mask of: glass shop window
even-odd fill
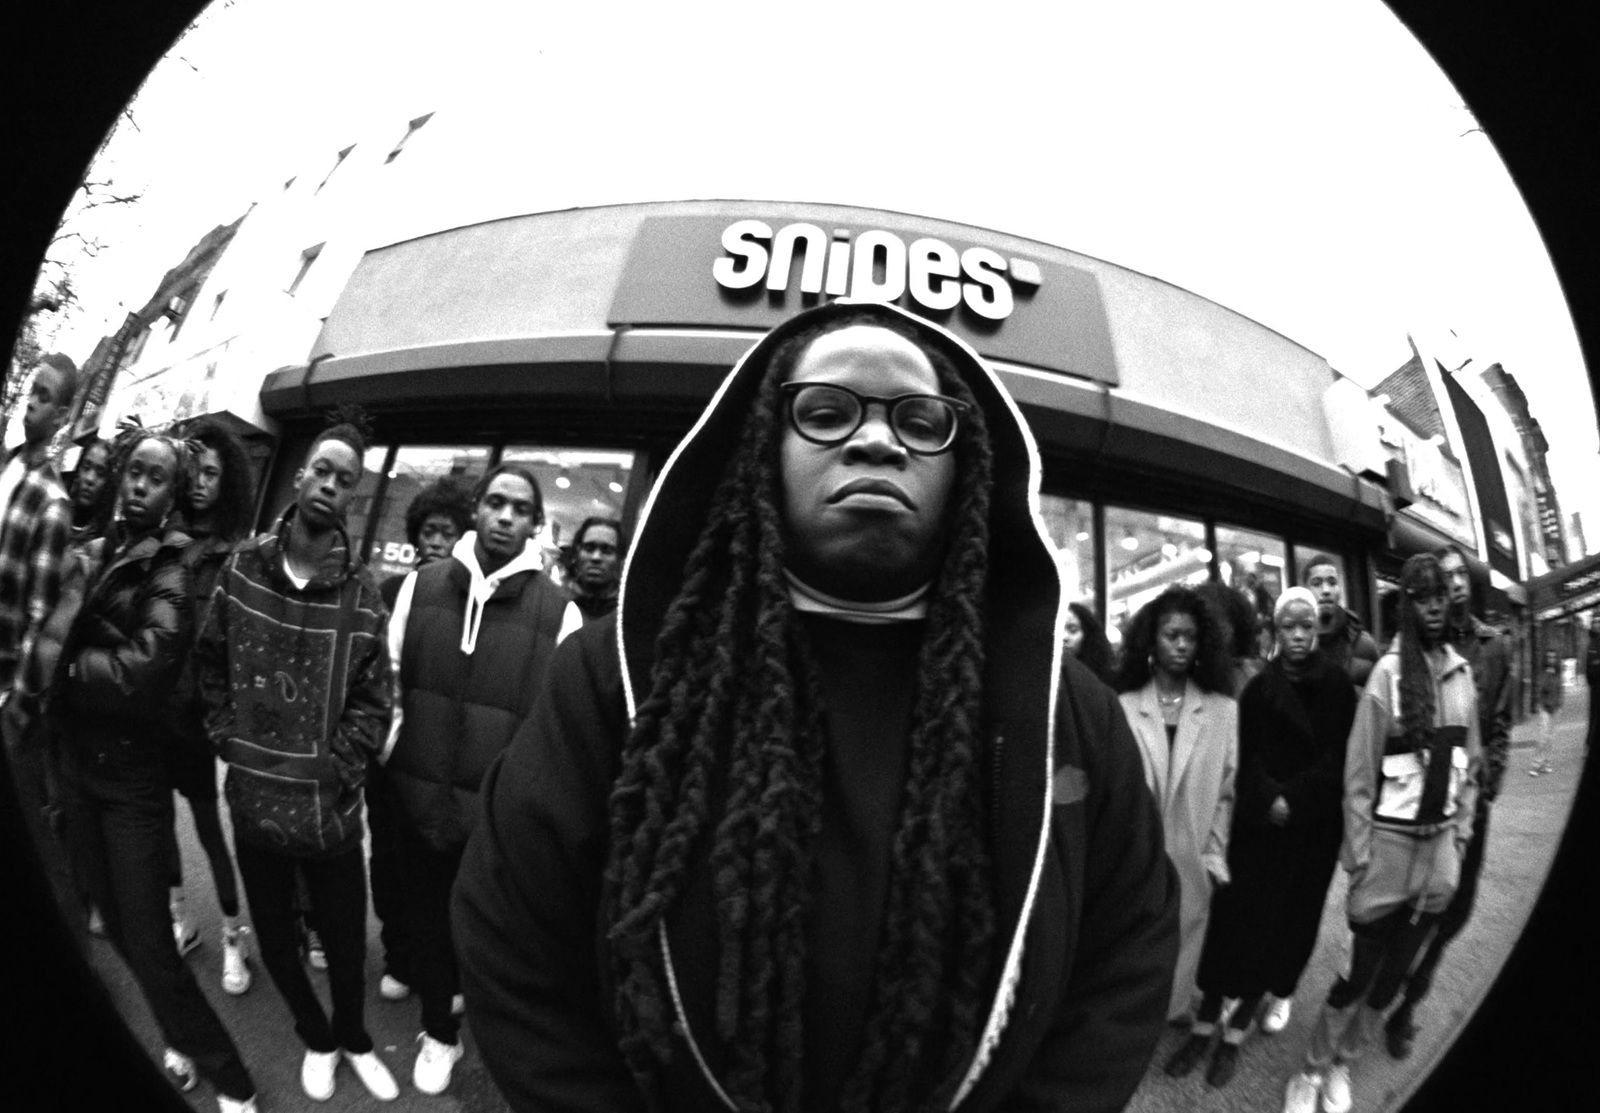
[[[1121,644],[1123,632],[1135,613],[1172,583],[1200,584],[1208,579],[1211,554],[1205,547],[1205,529],[1203,521],[1110,506],[1105,509],[1105,550],[1109,583],[1106,632],[1114,646]]]
[[[1256,610],[1263,655],[1269,653],[1273,642],[1272,618],[1275,602],[1286,586],[1287,547],[1282,538],[1219,524],[1215,529],[1219,575],[1223,583],[1240,591]]]
[[[546,551],[546,564],[557,578],[561,577],[559,558],[584,520],[594,516],[621,520],[624,497],[634,462],[634,452],[564,447],[554,448],[508,444],[499,462],[524,464],[539,482],[545,513],[545,524],[539,538]]]
[[[383,466],[389,451],[388,445],[374,445],[369,447],[363,457],[363,471],[347,509],[345,523],[353,547],[359,549],[364,540],[369,523],[373,516],[375,503],[383,478]],[[380,571],[375,567],[375,574]]]
[[[406,513],[412,501],[424,487],[446,476],[456,476],[470,489],[488,469],[490,452],[487,446],[442,446],[407,445],[398,447],[384,487],[382,508],[375,514],[376,525],[366,559],[380,583],[391,576],[411,571],[416,553],[406,534]],[[364,536],[365,519],[360,533],[356,532],[352,511],[352,537]],[[382,457],[373,471],[381,469]]]
[[[1080,601],[1094,611],[1096,596],[1096,581],[1093,506],[1090,502],[1049,495],[1041,495],[1041,513],[1051,540],[1054,544],[1062,578],[1063,587],[1069,601]]]

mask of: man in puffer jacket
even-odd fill
[[[478,811],[477,792],[488,764],[508,745],[542,688],[547,665],[557,641],[582,625],[582,613],[543,572],[540,550],[533,538],[543,519],[542,496],[535,477],[521,465],[504,464],[489,472],[474,491],[475,527],[454,544],[451,556],[410,573],[398,591],[389,628],[389,650],[401,687],[384,770],[400,813],[399,843],[415,985],[420,994],[423,1028],[412,1080],[422,1093],[443,1093],[462,1052],[452,1001],[460,986],[449,928],[449,899],[465,844]]]
[[[301,1085],[314,1101],[331,1098],[340,1052],[375,1097],[389,1101],[399,1092],[364,1025],[367,882],[363,855],[362,788],[369,758],[381,750],[391,718],[391,673],[383,635],[386,613],[372,575],[352,551],[342,518],[361,475],[365,436],[349,423],[328,428],[314,443],[296,483],[296,499],[273,531],[241,544],[219,579],[194,656],[209,735],[228,767],[224,787],[234,828],[236,861],[253,919],[263,964],[294,1015],[296,1032],[306,1045]],[[298,958],[292,906],[297,870],[306,878],[328,959],[332,1017],[326,1016]]]

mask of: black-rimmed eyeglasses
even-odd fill
[[[970,409],[967,403],[940,395],[908,393],[892,397],[866,396],[844,386],[816,382],[790,382],[779,387],[785,397],[791,425],[802,438],[814,444],[829,446],[847,441],[864,424],[870,403],[884,405],[889,426],[900,446],[916,455],[938,455],[948,450],[954,442],[962,416]]]

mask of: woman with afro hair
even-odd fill
[[[945,331],[889,306],[832,302],[774,328],[736,366],[664,470],[642,515],[615,614],[585,627],[557,649],[540,703],[483,782],[483,814],[464,855],[453,912],[468,1019],[491,1074],[516,1110],[1119,1110],[1137,1085],[1161,1030],[1176,945],[1176,890],[1134,744],[1114,697],[1060,648],[1061,588],[1038,509],[1038,454],[1014,404],[972,350]],[[988,575],[991,546],[1007,553],[1006,575]]]
[[[1172,585],[1138,611],[1124,635],[1122,666],[1115,686],[1143,756],[1146,781],[1162,813],[1166,850],[1177,871],[1181,889],[1180,948],[1167,1015],[1174,1020],[1189,1017],[1213,889],[1230,881],[1227,860],[1238,752],[1237,705],[1232,697],[1234,676],[1225,621],[1192,586]]]

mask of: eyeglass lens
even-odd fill
[[[864,421],[865,401],[851,391],[826,384],[808,384],[795,392],[792,404],[793,419],[801,434],[820,443],[834,443],[849,438]],[[936,453],[947,447],[954,438],[958,418],[956,408],[945,399],[929,395],[906,395],[887,401],[889,425],[901,443],[914,452]]]

